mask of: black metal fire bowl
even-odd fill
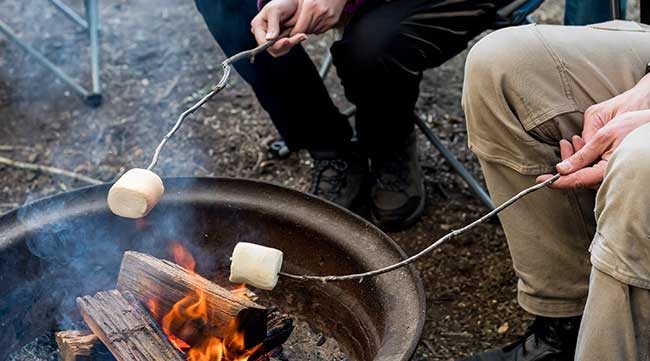
[[[169,241],[183,241],[197,258],[198,272],[205,275],[228,275],[229,256],[236,242],[249,241],[281,249],[285,255],[284,270],[296,274],[348,274],[378,268],[401,260],[405,255],[390,238],[368,222],[345,210],[306,194],[259,181],[219,178],[171,178],[165,180],[166,193],[163,200],[146,219],[138,221],[123,219],[111,214],[106,205],[107,185],[89,187],[37,201],[0,217],[0,345],[0,359],[40,334],[70,326],[79,318],[74,303],[74,297],[114,287],[123,252],[132,248],[164,258]],[[354,359],[362,361],[405,361],[411,359],[419,340],[425,318],[425,302],[421,281],[412,268],[405,268],[361,282],[331,283],[306,283],[283,279],[268,296],[274,303],[294,314],[306,317],[314,326],[333,336]]]

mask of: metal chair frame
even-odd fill
[[[442,156],[457,174],[465,181],[472,191],[481,201],[484,205],[490,209],[494,209],[494,204],[488,194],[483,188],[479,182],[452,153],[442,142],[420,116],[415,116],[415,123],[433,147],[437,149]],[[332,66],[333,61],[331,53],[328,51],[320,67],[319,74],[323,80],[327,77]],[[348,117],[352,117],[356,112],[356,108],[353,106],[341,112]]]
[[[87,103],[92,106],[99,106],[102,101],[99,60],[99,19],[98,0],[84,0],[85,13],[83,17],[61,0],[49,0],[49,2],[67,18],[88,32],[90,40],[91,89],[87,89],[57,66],[50,61],[40,52],[35,49],[19,37],[8,24],[0,20],[0,33],[3,33],[9,40],[17,45],[25,51],[78,94],[82,96]]]

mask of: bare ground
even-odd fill
[[[0,156],[61,167],[109,182],[124,169],[146,165],[156,144],[179,113],[219,77],[218,63],[224,57],[212,39],[191,1],[161,0],[156,2],[108,0],[101,2],[102,34],[102,79],[105,89],[105,104],[97,109],[87,107],[78,97],[14,45],[0,38]],[[427,292],[428,314],[423,337],[414,360],[447,360],[507,342],[523,332],[529,318],[516,304],[516,283],[502,230],[498,224],[486,224],[467,236],[443,247],[417,264]],[[242,80],[235,75],[229,89],[214,99],[188,121],[163,154],[159,168],[161,175],[232,176],[263,179],[301,190],[307,190],[309,156],[297,153],[285,160],[267,160],[266,143],[277,135],[268,118]],[[422,137],[420,153],[426,176],[428,206],[424,219],[410,230],[391,234],[408,254],[414,253],[451,229],[465,224],[486,211],[430,145]],[[87,37],[44,2],[0,0],[0,18],[56,63],[87,84],[89,80]],[[426,72],[418,109],[443,141],[477,177],[481,177],[477,159],[467,150],[464,117],[460,106],[464,53],[439,68]],[[66,179],[0,166],[0,212],[40,197],[85,185]],[[542,22],[560,22],[562,14],[562,2],[549,1],[535,16]],[[309,41],[307,48],[316,58],[321,58],[329,41],[325,37]],[[327,81],[337,104],[345,105],[340,85],[331,74]],[[78,7],[82,1],[74,0],[72,4]]]

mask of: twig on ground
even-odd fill
[[[549,185],[559,179],[560,175],[556,174],[544,182],[535,185],[525,189],[488,213],[471,223],[459,229],[451,231],[420,252],[398,263],[379,269],[363,273],[354,274],[339,276],[324,276],[302,275],[295,275],[283,272],[278,273],[282,276],[294,279],[305,281],[309,280],[325,282],[334,281],[361,280],[367,277],[371,277],[380,275],[408,265],[412,263],[436,249],[445,242],[468,231],[485,222],[500,212],[527,195]]]
[[[91,184],[96,185],[103,184],[103,182],[97,179],[73,172],[58,168],[44,165],[37,164],[18,161],[14,160],[4,157],[0,157],[0,164],[9,166],[20,169],[63,176],[85,182]]]
[[[422,339],[421,342],[428,350],[433,355],[435,355],[435,351],[431,344],[428,340],[424,339]]]

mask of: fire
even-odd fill
[[[236,286],[232,289],[230,291],[237,296],[241,298],[246,300],[251,301],[251,291],[247,288],[245,284],[241,284]]]
[[[169,245],[169,249],[171,253],[175,263],[188,270],[194,273],[196,264],[194,259],[190,252],[181,244],[176,242],[174,242]]]
[[[210,327],[207,304],[203,291],[198,289],[186,295],[174,305],[170,311],[161,318],[159,306],[156,300],[148,300],[147,305],[154,318],[161,321],[161,327],[174,347],[187,356],[187,361],[248,361],[251,356],[261,348],[262,344],[246,350],[244,336],[236,323],[229,324],[225,339],[213,336]],[[175,262],[190,271],[195,272],[196,263],[190,252],[179,243],[170,243],[169,249]],[[248,291],[244,285],[236,287],[233,292],[239,296],[249,300]]]

